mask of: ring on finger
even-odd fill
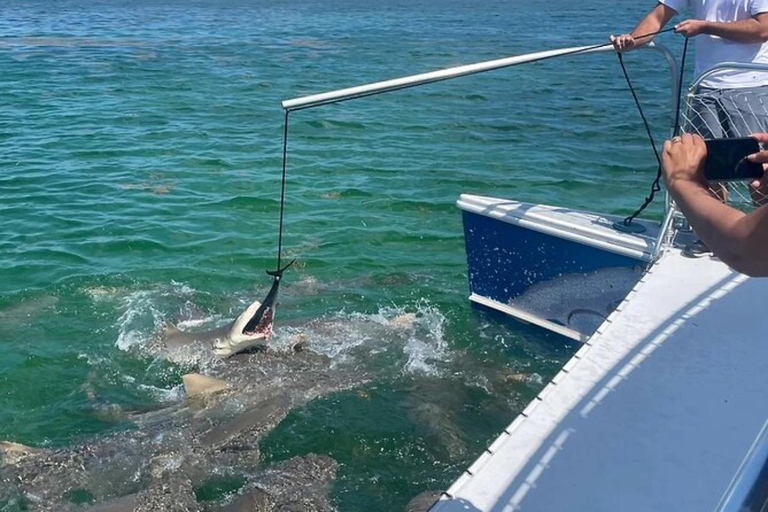
[[[682,137],[678,136],[676,136],[671,139],[672,144],[673,143],[677,143],[682,141]]]

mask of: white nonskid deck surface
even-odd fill
[[[695,511],[714,510],[768,416],[768,342],[768,280],[746,279],[713,258],[688,259],[672,248],[650,270],[625,301],[592,338],[514,422],[448,491],[446,496],[433,507],[433,511],[643,511]]]

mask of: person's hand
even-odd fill
[[[674,29],[675,33],[681,34],[689,38],[705,33],[706,27],[708,22],[703,20],[689,19],[683,21],[675,26]]]
[[[613,45],[616,51],[623,52],[631,50],[636,47],[636,41],[631,35],[627,34],[623,34],[618,36],[610,35],[610,41]]]
[[[703,168],[707,153],[707,148],[702,138],[697,135],[692,135],[687,133],[664,142],[662,158],[662,166],[668,190],[673,191],[678,187],[688,183],[707,189],[708,185]]]
[[[747,157],[749,161],[762,164],[763,168],[764,176],[755,180],[750,183],[753,198],[757,197],[761,198],[763,203],[767,197],[768,199],[768,175],[764,174],[768,172],[768,151],[761,151]],[[756,139],[761,143],[765,143],[768,144],[768,133],[755,133],[749,136]]]

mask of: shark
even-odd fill
[[[351,365],[332,369],[330,357],[307,350],[300,352],[244,352],[225,359],[207,375],[189,374],[182,376],[186,398],[146,412],[126,414],[120,421],[121,425],[133,424],[135,428],[114,429],[97,436],[86,437],[62,447],[32,447],[13,442],[0,442],[0,510],[22,509],[38,512],[141,512],[181,510],[193,512],[243,512],[247,510],[308,510],[327,512],[335,510],[328,495],[335,475],[336,462],[326,455],[310,454],[282,462],[269,463],[262,461],[260,445],[263,438],[280,424],[289,412],[323,396],[357,387],[367,382],[369,377]],[[233,496],[221,496],[210,502],[197,502],[196,490],[219,483],[222,479],[234,482],[241,489]],[[254,508],[252,503],[271,503],[271,508]]]
[[[273,334],[273,328],[274,316],[280,283],[284,272],[296,262],[293,260],[283,267],[278,267],[276,271],[266,271],[273,278],[271,287],[263,302],[257,301],[252,302],[232,323],[215,329],[195,332],[183,331],[173,324],[166,324],[161,334],[161,339],[167,349],[176,350],[195,344],[210,348],[214,354],[222,358],[227,358],[258,346],[265,346]]]
[[[358,400],[369,400],[366,390],[403,374],[409,375],[396,392],[408,393],[403,409],[427,443],[434,460],[461,462],[472,452],[472,438],[457,413],[471,400],[483,400],[481,410],[499,408],[504,417],[519,394],[521,402],[532,391],[525,388],[532,379],[515,368],[497,368],[495,363],[475,360],[471,354],[449,352],[434,357],[435,373],[409,370],[413,343],[442,343],[432,338],[442,324],[441,315],[429,308],[417,313],[386,312],[374,315],[339,315],[276,326],[269,350],[240,352],[211,365],[196,366],[195,373],[179,375],[184,392],[173,398],[132,410],[110,402],[101,389],[112,395],[114,365],[96,365],[83,388],[96,418],[102,416],[98,409],[106,406],[115,425],[100,434],[76,438],[65,446],[24,446],[15,441],[0,442],[0,510],[26,509],[35,512],[143,512],[181,510],[192,512],[241,512],[257,510],[306,510],[332,512],[335,504],[329,495],[338,465],[328,454],[305,454],[279,463],[261,455],[263,440],[292,412],[317,399],[357,389]],[[200,489],[216,489],[224,482],[234,490],[203,499]],[[420,510],[427,510],[428,497]],[[487,395],[477,393],[487,388]]]

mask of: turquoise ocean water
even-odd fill
[[[0,438],[34,445],[65,446],[128,426],[97,414],[92,397],[129,411],[180,400],[179,376],[189,369],[150,357],[143,349],[157,327],[165,320],[211,323],[235,316],[247,302],[265,295],[276,250],[283,99],[452,66],[551,48],[601,42],[609,33],[629,29],[653,2],[477,0],[404,1],[298,0],[145,1],[5,0],[0,5]],[[469,308],[460,213],[454,205],[459,193],[476,193],[620,214],[630,213],[644,198],[655,169],[654,158],[613,54],[552,61],[293,114],[288,175],[285,248],[299,263],[286,277],[277,321],[299,325],[324,319],[353,326],[325,340],[325,352],[344,358],[350,346],[370,347],[369,382],[357,390],[327,395],[292,413],[261,445],[265,464],[310,452],[329,454],[342,464],[331,495],[339,511],[398,510],[420,491],[445,488],[517,414],[576,348],[562,339],[524,326],[498,324]],[[627,55],[627,63],[659,140],[668,131],[669,77],[657,53]],[[414,314],[420,327],[408,340],[371,339],[358,319],[376,320]],[[443,422],[437,429],[413,411],[414,395],[431,395]],[[484,376],[504,371],[525,376],[487,385]],[[667,33],[661,41],[678,50],[681,42]],[[379,364],[373,355],[390,352]]]

